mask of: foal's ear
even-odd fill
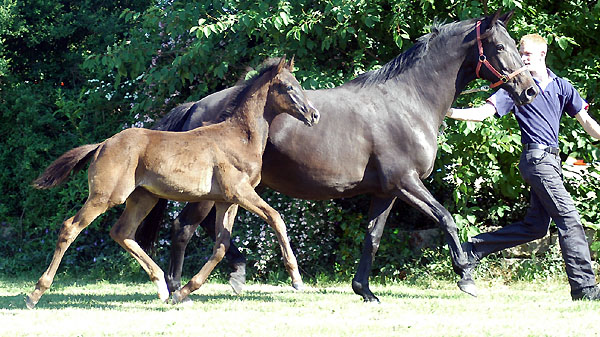
[[[290,72],[293,72],[294,68],[294,60],[295,56],[293,55],[288,65],[288,68]]]
[[[284,55],[280,60],[280,61],[277,67],[277,73],[280,73],[283,68],[285,67],[286,63],[286,55]]]

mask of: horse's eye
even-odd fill
[[[505,49],[504,46],[505,45],[499,44],[496,46],[498,52],[500,52],[504,50]]]

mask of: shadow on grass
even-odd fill
[[[420,292],[416,293],[414,291],[401,292],[394,290],[394,291],[386,289],[385,290],[371,289],[381,302],[385,302],[386,298],[401,299],[425,299],[429,300],[434,299],[443,299],[454,300],[463,293],[457,290],[456,294],[452,294],[442,293],[438,291],[431,291],[431,293],[424,293]],[[316,288],[310,292],[326,295],[329,294],[339,296],[345,295],[351,297],[361,298],[361,296],[354,293],[354,292],[337,289],[332,289],[326,288],[320,289]]]
[[[85,309],[122,310],[126,308],[138,310],[159,311],[167,311],[179,308],[185,308],[188,306],[182,305],[172,305],[169,303],[161,303],[155,294],[139,294],[134,293],[130,294],[87,294],[83,293],[63,294],[57,292],[44,294],[35,308],[51,310],[72,308],[77,309]],[[225,293],[217,294],[203,294],[200,288],[197,293],[193,293],[190,297],[195,305],[205,303],[216,303],[229,301],[258,302],[256,303],[272,302],[289,303],[297,301],[282,294],[280,295],[270,293],[254,292],[245,292],[241,295],[237,295]],[[26,309],[25,300],[27,294],[21,293],[13,296],[0,296],[0,310],[5,309],[13,310],[18,309]]]

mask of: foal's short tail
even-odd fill
[[[72,149],[65,153],[51,164],[32,184],[34,188],[41,189],[48,189],[54,187],[68,179],[70,171],[77,171],[83,168],[84,164],[87,163],[96,149],[103,143],[85,145]]]

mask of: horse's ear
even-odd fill
[[[283,69],[286,64],[286,55],[283,55],[285,56],[281,57],[280,61],[277,67],[277,73],[280,73],[282,69]]]
[[[515,10],[514,9],[502,15],[499,19],[499,20],[503,22],[505,26],[508,26],[508,23],[514,14]]]
[[[493,27],[497,22],[500,17],[502,10],[501,8],[497,10],[492,19],[490,23],[489,27]]]
[[[292,56],[292,57],[288,65],[288,70],[289,68],[290,72],[293,72],[294,68],[294,60],[295,56]]]

